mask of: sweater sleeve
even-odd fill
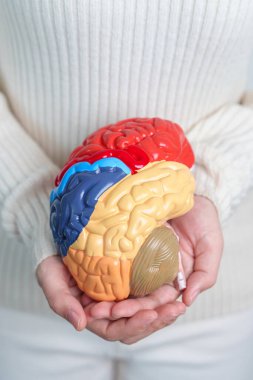
[[[48,256],[56,254],[56,249],[51,234],[49,226],[49,195],[53,185],[54,179],[59,169],[47,156],[39,146],[25,131],[10,111],[6,99],[2,93],[0,93],[0,193],[1,215],[1,223],[3,227],[10,235],[26,244],[33,253],[33,258],[35,269],[42,260]]]
[[[222,107],[216,112],[196,124],[188,131],[187,136],[192,145],[195,155],[196,160],[193,172],[196,182],[196,194],[205,196],[214,202],[218,210],[221,222],[224,223],[228,218],[232,212],[234,207],[238,205],[253,184],[253,109],[247,106],[236,104],[231,104]]]

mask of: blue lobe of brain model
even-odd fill
[[[114,166],[115,167],[96,167],[96,169],[92,171],[77,172],[70,177],[63,188],[60,193],[54,192],[51,198],[51,203],[50,226],[52,230],[54,239],[62,256],[66,256],[69,246],[75,242],[82,230],[88,223],[91,215],[99,198],[106,190],[126,176],[128,174],[122,168]]]

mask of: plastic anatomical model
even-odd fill
[[[55,242],[62,258],[81,290],[95,300],[121,300],[130,296],[142,296],[150,293],[165,283],[172,283],[178,275],[180,262],[178,238],[172,230],[166,226],[166,222],[189,211],[193,205],[194,180],[190,169],[194,163],[193,151],[182,130],[177,124],[158,118],[131,118],[103,127],[86,138],[71,154],[67,162],[57,177],[50,198],[50,224]]]

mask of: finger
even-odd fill
[[[90,303],[94,303],[94,299],[93,301],[89,296],[84,293],[83,292],[80,298],[80,301],[83,307],[84,307],[90,304]]]
[[[176,319],[181,315],[185,313],[186,309],[185,305],[181,302],[176,302],[169,304],[160,306],[155,310],[157,313],[157,318],[152,322],[139,334],[133,335],[130,337],[121,340],[121,342],[127,344],[131,344],[135,343],[140,340],[165,327],[175,322]]]
[[[130,319],[126,318],[122,318],[116,321],[110,321],[106,319],[93,319],[88,322],[87,328],[94,333],[104,339],[110,341],[119,341],[127,338],[131,335],[135,334],[139,334],[145,329],[147,329],[148,325],[157,317],[157,313],[153,311],[140,311],[139,314]]]
[[[68,286],[71,295],[76,298],[79,298],[79,301],[83,293],[82,292],[77,286],[74,286],[69,288]]]
[[[90,313],[93,318],[100,319],[109,319],[114,320],[114,318],[112,316],[112,307],[117,303],[115,302],[102,301],[95,304],[94,305],[90,310]]]
[[[196,251],[196,255],[193,272],[189,277],[187,281],[187,287],[183,294],[183,301],[187,306],[191,305],[198,295],[198,294],[214,285],[217,279],[218,271],[222,255],[223,248],[223,244],[222,235],[218,233],[214,234],[210,234],[201,239],[197,244]]]
[[[90,309],[90,313],[94,318],[101,319],[107,318],[113,320],[125,317],[130,317],[137,313],[139,310],[148,309],[153,309],[161,304],[169,302],[175,300],[180,293],[170,285],[164,286],[152,293],[151,295],[139,298],[131,299],[132,298],[118,302],[110,302],[106,301],[100,302],[96,304]]]
[[[54,256],[45,260],[41,263],[37,274],[40,286],[41,286],[43,291],[52,310],[59,315],[70,322],[76,330],[80,331],[84,329],[86,325],[86,319],[84,311],[80,303],[71,293],[69,287],[69,273],[59,257]]]
[[[129,299],[116,303],[112,308],[111,314],[112,318],[130,317],[134,315],[141,310],[145,310],[154,309],[163,304],[175,301],[179,294],[178,290],[173,287],[169,285],[164,285],[149,295],[147,296],[133,299]]]
[[[169,324],[170,324],[175,321],[178,317],[186,312],[186,308],[185,304],[179,301],[176,301],[172,303],[159,306],[155,311],[157,312],[158,316],[157,320],[153,322],[151,326],[149,327],[153,329],[153,330],[157,330],[164,327]]]
[[[140,334],[147,330],[149,326],[157,317],[157,313],[153,310],[142,310],[138,312],[131,318],[122,318],[112,323],[108,326],[107,333],[113,340],[117,339],[117,340],[121,341]]]

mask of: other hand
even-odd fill
[[[182,261],[187,280],[187,287],[183,294],[182,300],[189,307],[200,293],[214,285],[217,279],[221,259],[223,250],[223,236],[219,220],[218,213],[212,201],[202,196],[195,196],[194,208],[184,215],[169,222],[179,237],[180,241],[180,246],[182,257]]]
[[[175,301],[178,295],[178,291],[169,285],[165,285],[150,295],[142,298],[130,299],[118,302],[97,302],[92,300],[80,290],[59,256],[51,256],[42,261],[38,267],[37,272],[38,281],[44,293],[51,308],[54,312],[67,320],[79,331],[83,330],[85,327],[97,335],[108,341],[120,341],[127,344],[131,344],[172,323],[177,319],[177,317],[185,312],[185,306],[182,302]]]

